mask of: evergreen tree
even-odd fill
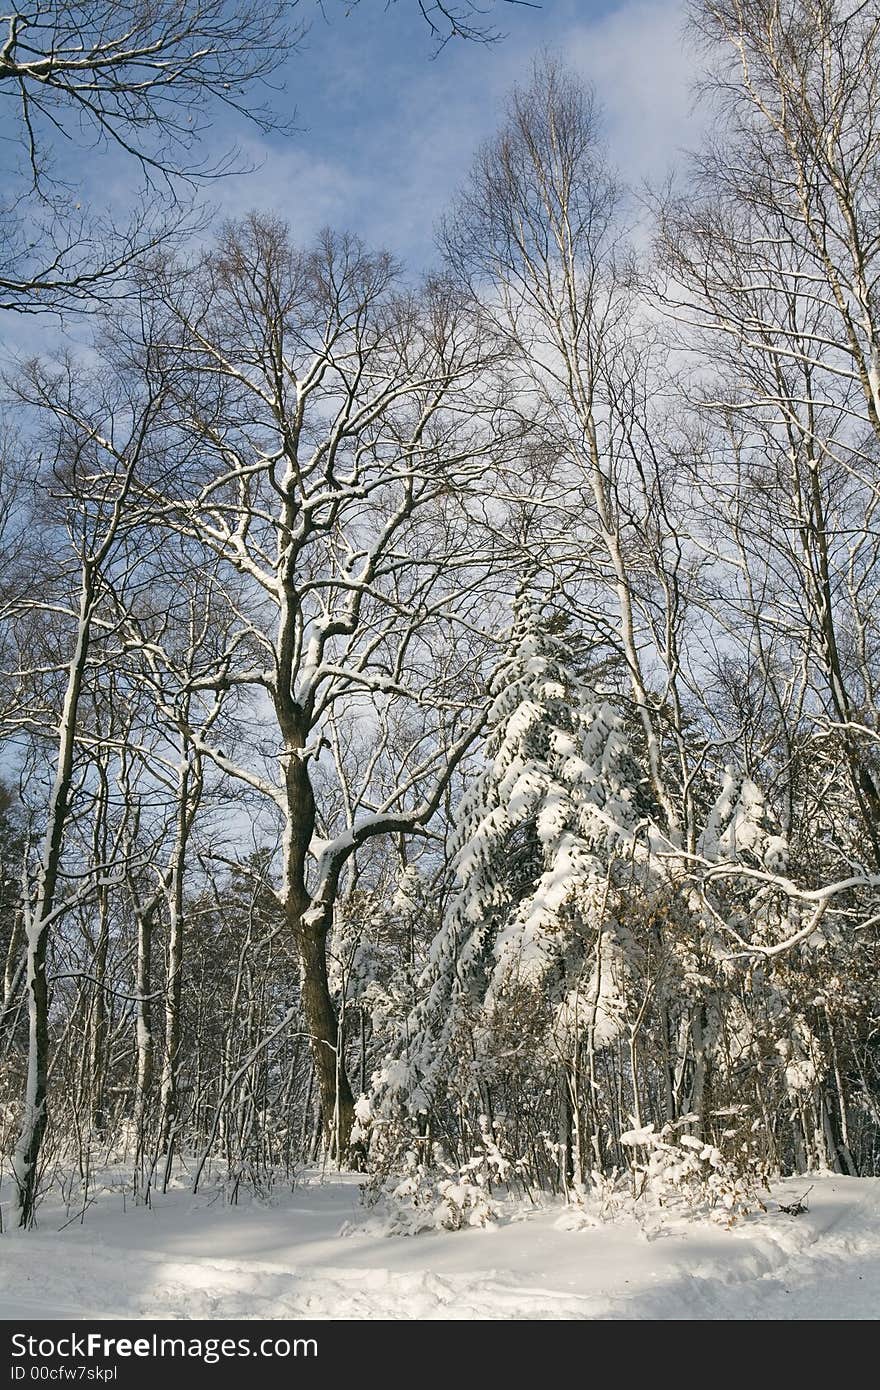
[[[430,1108],[440,1080],[448,1075],[456,1031],[468,1015],[487,1041],[505,1017],[526,1036],[525,1012],[541,1015],[550,1032],[577,1035],[590,1017],[611,1038],[621,971],[610,968],[614,959],[622,966],[633,943],[613,913],[609,891],[636,872],[644,874],[650,856],[638,835],[637,775],[618,716],[584,681],[564,633],[565,621],[525,593],[516,602],[508,653],[493,680],[484,765],[459,804],[453,841],[454,886],[443,924],[433,944],[421,984],[421,1001],[409,1017],[397,1058],[376,1076],[378,1095],[403,1100],[411,1112]],[[597,936],[604,937],[605,972],[597,971]]]

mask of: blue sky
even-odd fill
[[[432,261],[432,228],[468,168],[476,146],[497,128],[507,91],[527,76],[532,58],[543,45],[551,49],[597,87],[614,158],[626,178],[662,177],[695,130],[688,88],[690,63],[680,43],[681,9],[678,0],[545,0],[541,9],[502,5],[496,10],[507,37],[490,47],[453,40],[437,55],[414,0],[400,0],[387,9],[383,0],[364,0],[346,16],[341,0],[327,0],[330,23],[316,13],[304,44],[288,65],[283,105],[296,106],[298,131],[291,137],[264,140],[239,132],[247,155],[262,166],[256,173],[229,181],[220,192],[224,208],[236,214],[252,206],[278,212],[291,222],[299,239],[306,239],[324,223],[359,232],[367,241],[389,247],[418,270]]]
[[[302,0],[302,14],[311,17],[308,35],[283,72],[286,91],[273,95],[279,111],[296,111],[296,128],[291,135],[265,138],[226,117],[205,135],[205,151],[216,154],[236,141],[256,171],[211,186],[210,198],[223,213],[238,215],[254,207],[279,214],[291,223],[297,240],[306,241],[324,224],[360,233],[370,245],[388,247],[417,272],[433,261],[433,227],[468,168],[477,145],[498,127],[506,94],[517,81],[527,80],[531,60],[543,46],[551,49],[594,85],[605,113],[607,134],[615,161],[626,179],[661,178],[684,145],[694,143],[697,128],[688,91],[693,64],[682,48],[680,0],[545,0],[541,9],[502,5],[496,10],[506,38],[490,46],[452,40],[437,55],[415,0],[363,0],[346,15],[344,0],[325,0],[328,21],[313,0]],[[80,171],[90,195],[114,185],[121,197],[131,171],[115,168],[111,180],[99,159],[80,159]]]
[[[369,244],[393,250],[416,274],[433,263],[433,228],[469,167],[476,146],[499,126],[506,94],[516,82],[527,80],[532,58],[546,46],[596,87],[614,160],[626,180],[660,179],[699,132],[688,88],[695,66],[681,44],[681,0],[544,0],[540,9],[498,4],[495,12],[506,37],[492,46],[453,40],[437,53],[415,0],[361,0],[346,14],[346,0],[325,0],[325,20],[317,0],[300,0],[300,14],[311,21],[308,33],[281,76],[286,88],[272,97],[282,114],[297,113],[294,133],[269,138],[222,112],[204,136],[203,155],[216,158],[236,141],[255,171],[211,185],[207,195],[222,215],[239,215],[253,208],[277,213],[291,223],[296,239],[306,243],[323,224],[360,233]],[[58,144],[56,165],[68,182],[71,197],[97,206],[124,207],[138,181],[135,169],[120,157]],[[0,326],[7,347],[40,348],[45,320],[24,322],[7,315]],[[17,134],[0,107],[0,165],[15,160]]]

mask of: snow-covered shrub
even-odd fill
[[[372,1213],[365,1221],[345,1224],[341,1234],[356,1234],[366,1231],[388,1235],[413,1235],[432,1230],[457,1230],[467,1226],[485,1227],[497,1219],[499,1208],[484,1184],[468,1171],[469,1164],[458,1170],[435,1155],[433,1163],[422,1162],[415,1150],[409,1150],[402,1160],[402,1173],[371,1184],[364,1194]]]
[[[485,1227],[497,1218],[500,1209],[485,1187],[465,1171],[457,1171],[450,1165],[440,1162],[430,1166],[420,1162],[414,1151],[409,1152],[403,1175],[384,1183],[375,1205],[385,1233],[391,1235],[414,1235],[427,1230],[457,1230],[467,1226]]]
[[[634,1200],[649,1206],[670,1209],[680,1214],[704,1215],[728,1225],[755,1209],[765,1210],[759,1194],[757,1175],[748,1164],[739,1165],[724,1157],[714,1145],[683,1131],[685,1126],[693,1123],[695,1117],[689,1116],[655,1130],[652,1124],[627,1131],[621,1137],[621,1143],[635,1154],[628,1180]]]
[[[374,1233],[377,1229],[388,1235],[413,1235],[428,1230],[458,1230],[467,1226],[484,1227],[496,1221],[501,1213],[501,1205],[493,1192],[506,1193],[520,1165],[504,1155],[487,1117],[480,1116],[481,1139],[472,1158],[457,1164],[448,1161],[439,1144],[433,1145],[429,1162],[422,1155],[424,1145],[414,1145],[398,1158],[393,1173],[378,1174],[364,1189],[364,1198],[375,1215],[364,1225]],[[347,1228],[346,1233],[364,1229],[363,1225]]]

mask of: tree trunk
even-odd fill
[[[304,1018],[310,1041],[320,1103],[324,1141],[331,1156],[340,1163],[350,1160],[350,1142],[354,1119],[354,1100],[343,1058],[336,1053],[343,1041],[338,1037],[338,1020],[330,993],[327,972],[325,935],[322,929],[310,924],[305,913],[296,909],[293,930],[299,950],[301,967],[301,995]]]
[[[147,1118],[153,1078],[153,1049],[151,985],[152,917],[150,912],[137,912],[136,1012],[136,1035],[137,1061],[134,1118],[135,1140],[134,1185],[137,1194],[142,1178],[147,1142]]]
[[[98,1136],[106,1130],[107,1118],[105,1110],[106,1058],[108,1027],[108,1015],[105,989],[109,942],[109,905],[107,890],[102,888],[99,892],[98,914],[99,924],[98,938],[94,958],[94,991],[91,1008],[89,1049],[90,1129]]]
[[[201,769],[184,737],[179,768],[176,837],[171,865],[167,896],[169,920],[165,1007],[165,1047],[160,1092],[159,1151],[167,1153],[163,1185],[164,1192],[171,1175],[173,1139],[178,1118],[184,937],[184,883],[188,842],[195,814],[200,801],[202,784]]]
[[[279,721],[284,729],[287,748],[285,778],[287,820],[284,839],[284,896],[283,907],[291,938],[296,942],[300,966],[302,1012],[309,1037],[316,1078],[324,1143],[332,1158],[340,1164],[359,1158],[351,1153],[350,1139],[354,1121],[354,1101],[344,1061],[338,1019],[329,988],[326,951],[333,910],[313,902],[306,883],[306,861],[315,825],[315,802],[307,766],[301,755],[303,736],[294,705],[280,697],[278,704]]]
[[[31,1226],[35,1209],[38,1160],[47,1122],[46,1097],[49,1059],[48,996],[46,961],[49,930],[55,913],[59,871],[72,782],[76,724],[89,644],[90,620],[94,596],[94,574],[87,564],[83,570],[77,637],[68,670],[67,684],[58,729],[58,749],[56,770],[50,797],[38,876],[37,899],[26,928],[28,1017],[29,1021],[28,1061],[22,1123],[11,1163],[17,1188],[19,1226]]]

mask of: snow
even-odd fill
[[[63,1207],[41,1206],[39,1231],[0,1237],[0,1317],[7,1319],[178,1318],[465,1319],[875,1319],[880,1311],[880,1181],[826,1175],[780,1182],[765,1215],[759,1214],[730,1229],[676,1218],[658,1233],[627,1218],[599,1224],[557,1204],[516,1208],[497,1226],[398,1238],[368,1233],[340,1236],[342,1225],[364,1223],[354,1176],[305,1179],[270,1202],[226,1206],[215,1190],[194,1197],[183,1188],[156,1197],[152,1209],[123,1207],[121,1191],[105,1193],[88,1212],[84,1223],[57,1230],[66,1218]],[[807,1214],[792,1218],[776,1208],[801,1196],[812,1183]]]

